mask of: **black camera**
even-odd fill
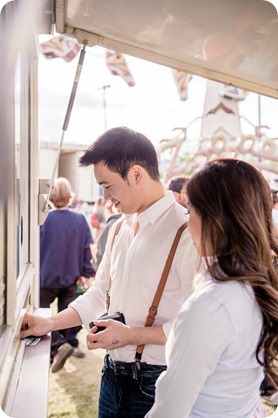
[[[116,313],[108,314],[106,313],[99,317],[98,320],[107,320],[111,319],[122,323],[125,324],[125,319],[123,314],[119,312],[114,312]],[[94,333],[97,333],[106,329],[106,327],[100,326],[98,328],[97,326],[97,331]],[[95,325],[93,321],[89,323],[89,325],[90,329],[94,327]]]

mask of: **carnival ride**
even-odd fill
[[[183,174],[191,175],[198,170],[208,161],[219,156],[223,156],[242,159],[251,163],[261,171],[278,175],[278,138],[271,138],[266,135],[265,131],[269,127],[265,125],[255,125],[248,120],[245,116],[239,114],[238,106],[238,102],[245,99],[247,92],[208,80],[206,97],[204,107],[203,115],[195,118],[187,127],[175,128],[177,134],[174,139],[162,139],[157,150],[160,163],[162,167],[162,176],[165,182],[171,177],[176,175]],[[188,151],[187,146],[187,130],[189,126],[196,122],[198,119],[202,119],[202,124],[200,137],[196,140],[198,144],[196,150],[192,152]],[[240,124],[241,119],[245,119],[250,125],[253,132],[247,135],[242,134]]]

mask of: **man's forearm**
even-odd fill
[[[25,338],[31,335],[40,336],[48,334],[49,332],[64,329],[73,327],[81,324],[82,322],[80,317],[77,312],[72,308],[67,308],[67,309],[50,318],[46,317],[42,317],[26,313],[23,318],[21,330],[20,335],[21,338]]]
[[[95,320],[94,322],[95,326],[87,336],[87,345],[90,350],[99,348],[103,348],[109,350],[126,346],[127,345],[135,345],[133,346],[150,344],[161,345],[165,345],[167,339],[164,333],[162,326],[152,327],[129,327],[117,321],[111,320]],[[98,327],[105,327],[104,331],[96,333]]]
[[[57,331],[55,330],[65,329],[77,326],[82,324],[81,318],[80,317],[76,310],[70,307],[62,311],[55,315],[51,318],[52,322],[52,327],[51,331]]]
[[[128,332],[129,344],[133,345],[148,344],[165,345],[167,339],[164,333],[162,326],[158,326],[156,327],[130,327],[129,331]]]

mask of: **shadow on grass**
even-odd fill
[[[86,353],[85,358],[76,358],[72,356],[67,360],[63,368],[58,372],[54,374],[50,372],[49,385],[48,410],[48,418],[97,418],[97,411],[99,392],[99,388],[104,352],[100,352],[88,351],[85,344],[86,331],[82,330],[78,336],[80,343],[80,349]]]

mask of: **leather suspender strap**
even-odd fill
[[[167,259],[164,267],[158,287],[151,306],[149,309],[148,317],[147,315],[145,326],[148,327],[152,326],[155,319],[157,313],[157,309],[161,299],[167,280],[172,263],[179,241],[183,232],[188,226],[188,222],[184,223],[178,230],[175,237],[173,242]],[[136,350],[135,359],[136,362],[141,362],[142,354],[144,349],[144,345],[138,345]]]
[[[108,313],[110,305],[110,293],[111,281],[111,277],[109,277],[108,290],[107,288],[106,295],[106,305],[107,313]],[[110,251],[111,252],[117,235],[118,235],[119,232],[123,222],[123,220],[119,222],[116,227],[112,240]]]

